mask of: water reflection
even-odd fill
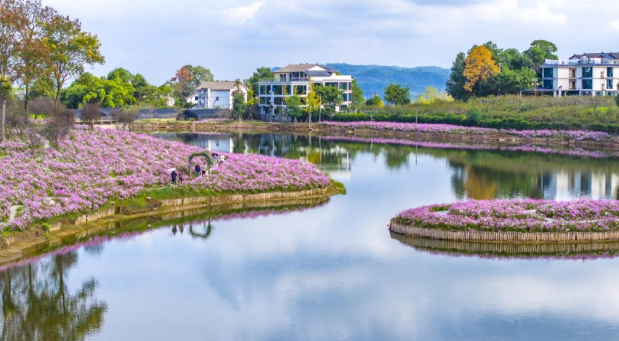
[[[457,257],[474,257],[494,259],[543,259],[576,260],[610,259],[619,257],[619,242],[579,243],[549,243],[545,244],[535,243],[489,243],[454,241],[413,237],[390,232],[391,238],[417,250],[436,255],[443,255]]]
[[[284,134],[198,134],[164,133],[155,135],[165,139],[176,140],[200,146],[224,146],[215,150],[227,151],[231,148],[235,152],[252,153],[310,161],[340,180],[351,177],[353,160],[360,155],[370,154],[377,158],[381,156],[387,169],[395,171],[410,167],[413,161],[425,156],[446,161],[452,173],[451,180],[452,189],[457,199],[530,198],[565,200],[577,197],[585,197],[597,199],[615,199],[619,197],[619,159],[615,154],[577,149],[529,147],[495,147],[484,145],[473,145],[402,140],[335,137],[315,137]],[[223,140],[229,141],[225,143],[217,142]]]
[[[93,278],[87,280],[75,288],[70,289],[66,281],[69,271],[76,265],[78,256],[76,252],[68,252],[64,254],[59,254],[37,264],[29,264],[25,266],[8,269],[3,272],[0,277],[0,290],[2,290],[2,307],[3,315],[1,335],[0,339],[13,341],[30,340],[83,340],[88,336],[99,332],[103,326],[104,316],[107,310],[107,304],[96,298],[97,281]]]

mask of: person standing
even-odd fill
[[[171,176],[172,184],[176,184],[178,173],[176,170],[174,170],[171,172]]]
[[[201,168],[199,164],[196,164],[195,168],[196,176],[196,177],[200,177],[201,173]]]

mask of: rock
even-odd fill
[[[9,218],[8,222],[11,223],[16,219],[17,215],[19,209],[23,207],[24,206],[19,205],[15,205],[10,208]]]

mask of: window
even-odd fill
[[[606,89],[611,90],[615,89],[614,88],[613,80],[611,79],[609,79],[607,80]]]
[[[323,84],[326,86],[338,87],[338,83],[328,82]]]
[[[294,93],[298,95],[301,95],[306,94],[307,90],[307,86],[305,85],[296,85],[298,86],[294,86]]]
[[[340,89],[345,91],[348,90],[348,83],[339,83],[339,87]]]
[[[569,77],[572,78],[576,78],[576,70],[577,69],[573,68],[569,70]]]
[[[264,94],[268,94],[270,90],[270,86],[266,85],[261,85],[259,88],[259,94],[263,95]]]
[[[552,68],[544,68],[543,71],[543,78],[553,78],[554,76],[554,69]]]
[[[260,104],[263,105],[270,105],[271,103],[271,98],[269,97],[260,97]]]
[[[280,97],[276,97],[278,98],[274,98],[274,104],[277,105],[283,105],[284,103],[284,98]]]
[[[608,67],[607,70],[607,77],[609,78],[613,78],[614,76],[614,68],[612,67]]]
[[[280,85],[273,85],[272,87],[272,91],[274,95],[282,95],[283,93],[283,87]]]
[[[593,71],[592,67],[583,67],[582,70],[583,74],[582,77],[585,78],[592,78],[593,76]]]
[[[543,89],[553,89],[553,80],[543,80],[543,86],[542,84]]]
[[[572,80],[573,81],[570,81],[569,89],[572,90],[576,89],[576,81]]]
[[[591,90],[593,87],[593,81],[590,79],[583,79],[582,82],[582,89]]]

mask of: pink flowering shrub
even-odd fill
[[[583,200],[559,202],[554,201],[529,199],[527,200],[492,200],[472,201],[447,204],[425,206],[408,210],[399,214],[397,218],[401,223],[417,227],[456,231],[475,230],[479,231],[562,232],[612,231],[619,230],[619,201],[599,200]]]
[[[418,132],[423,133],[446,134],[459,134],[488,135],[500,133],[516,136],[522,138],[552,138],[567,139],[577,141],[591,141],[600,142],[619,143],[619,138],[608,133],[595,131],[583,131],[541,130],[512,130],[461,126],[446,124],[418,124],[412,123],[382,122],[366,121],[364,122],[324,122],[325,125],[355,129],[367,129],[387,131]]]
[[[186,173],[188,156],[193,153],[203,151],[199,148],[144,135],[114,130],[96,130],[91,132],[83,129],[75,129],[55,146],[45,149],[30,148],[24,144],[12,142],[0,144],[0,229],[11,228],[21,229],[36,221],[75,212],[96,210],[111,200],[121,200],[136,195],[146,188],[157,188],[170,185],[171,178],[168,169],[175,168]],[[237,192],[290,191],[327,187],[331,180],[312,164],[296,160],[276,159],[262,156],[218,153],[226,157],[225,164],[213,169],[212,174],[197,179],[185,177],[183,187],[216,193]],[[22,205],[16,218],[9,223],[10,208],[15,205]]]

